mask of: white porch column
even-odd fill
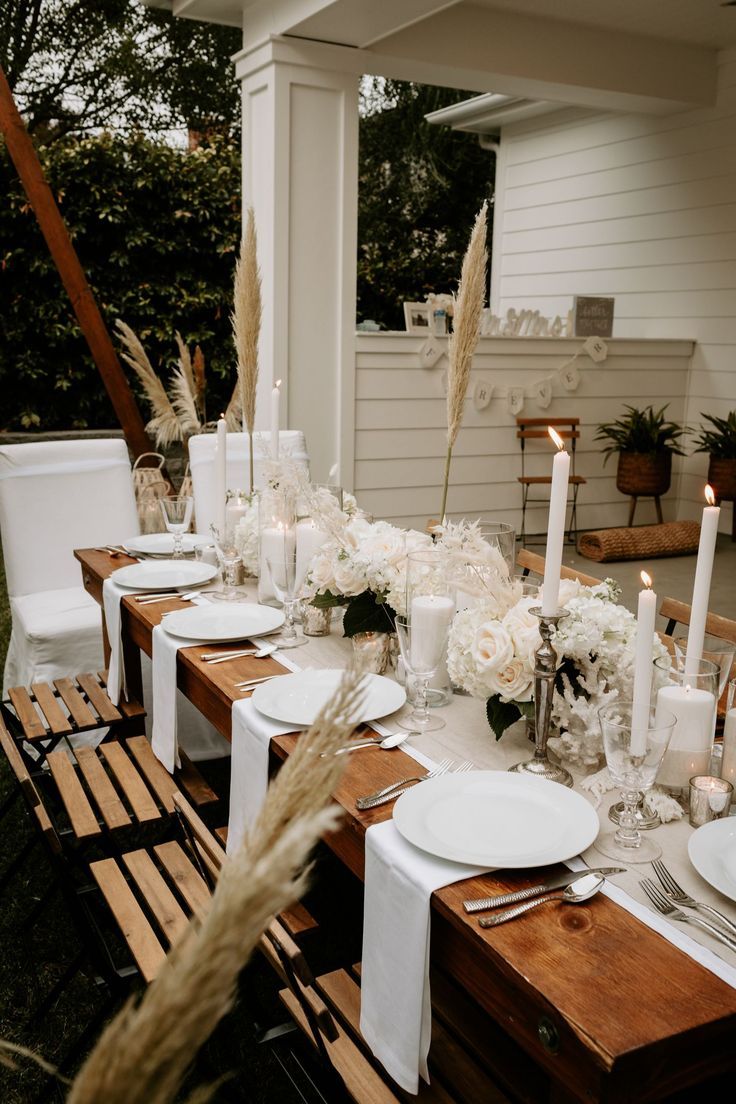
[[[254,205],[263,291],[263,320],[260,345],[260,374],[256,424],[263,429],[268,425],[267,393],[278,378],[283,380],[282,427],[305,430],[313,478],[324,483],[333,464],[339,462],[342,485],[353,488],[357,216],[358,76],[320,68],[307,43],[301,42],[298,62],[283,41],[269,40],[236,56],[236,73],[243,85],[243,203]]]

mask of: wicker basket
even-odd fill
[[[708,473],[708,482],[713,488],[717,500],[736,500],[736,459],[727,459],[710,457]]]
[[[623,452],[619,454],[616,485],[620,493],[631,496],[662,496],[669,490],[671,482],[672,453],[667,451],[658,453],[643,453]]]

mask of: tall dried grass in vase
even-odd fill
[[[236,354],[240,404],[242,418],[249,435],[250,493],[254,491],[254,463],[253,442],[258,374],[258,345],[262,313],[261,292],[261,282],[257,259],[257,240],[253,208],[249,207],[240,252],[235,271],[233,312],[231,317]]]
[[[336,807],[324,808],[342,773],[343,757],[333,755],[355,726],[349,720],[361,700],[360,674],[355,670],[347,672],[334,698],[299,743],[270,786],[262,812],[241,848],[225,862],[214,894],[198,927],[194,923],[170,955],[138,1004],[129,1002],[108,1026],[76,1078],[66,1104],[128,1104],[132,1101],[166,1104],[174,1100],[193,1057],[235,1002],[237,978],[272,917],[302,894],[307,883],[309,854],[320,836],[337,825]],[[189,1100],[206,1101],[215,1090],[203,1087]]]
[[[453,331],[448,342],[447,405],[447,449],[440,521],[445,519],[452,453],[462,422],[473,357],[480,333],[481,316],[485,300],[486,286],[487,253],[486,244],[487,202],[484,203],[476,218],[462,265],[460,281],[454,311]]]

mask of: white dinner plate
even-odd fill
[[[302,671],[279,677],[257,687],[252,696],[251,700],[260,713],[272,719],[300,727],[307,727],[313,724],[322,709],[335,694],[344,674],[340,668]],[[391,679],[369,673],[365,678],[363,698],[351,721],[356,724],[383,717],[399,709],[406,701],[405,689]]]
[[[283,611],[267,606],[248,603],[234,603],[230,605],[210,603],[175,612],[165,617],[165,630],[172,635],[210,643],[248,639],[271,632],[279,628],[284,622]]]
[[[396,829],[412,844],[429,853],[452,861],[498,868],[522,868],[552,864],[578,855],[594,842],[599,830],[598,815],[589,802],[579,794],[555,782],[501,771],[479,771],[445,775],[419,784],[402,795],[395,804],[393,816]]]
[[[113,574],[114,582],[122,586],[141,591],[149,590],[154,591],[176,588],[194,587],[210,581],[217,573],[217,568],[211,564],[181,560],[161,560],[153,562],[149,561],[133,564],[117,569]]]
[[[688,852],[690,860],[698,873],[713,887],[732,900],[736,902],[736,817],[727,816],[701,826],[690,837],[688,844]]]
[[[144,534],[126,539],[121,546],[134,555],[143,555],[169,557],[173,555],[174,541],[173,534],[164,533],[156,533]],[[187,533],[182,536],[183,551],[186,555],[192,553],[196,547],[209,545],[213,543],[212,538],[204,535]]]

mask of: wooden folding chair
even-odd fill
[[[544,577],[545,558],[522,547],[517,554],[516,562],[525,576],[531,573]],[[571,568],[564,565],[561,568],[561,577],[567,579],[576,579],[585,586],[597,586],[602,580],[584,573],[575,568]]]
[[[528,475],[525,466],[527,443],[532,440],[548,439],[547,426],[553,426],[563,440],[570,442],[571,460],[571,469],[569,479],[569,486],[571,493],[571,510],[568,534],[570,541],[575,545],[577,540],[577,504],[579,488],[587,483],[586,479],[576,473],[576,445],[580,435],[579,427],[580,419],[576,417],[558,418],[533,418],[517,417],[517,438],[520,442],[521,454],[521,475],[517,477],[522,489],[522,519],[520,539],[523,546],[526,536],[526,511],[529,504],[549,501],[547,499],[531,498],[529,493],[533,487],[551,486],[551,475]]]

